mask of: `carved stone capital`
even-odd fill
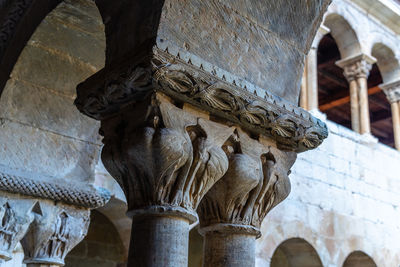
[[[390,103],[399,102],[400,100],[400,80],[398,80],[396,81],[384,84],[379,85],[379,86],[384,92],[387,98]]]
[[[22,198],[19,196],[11,196],[11,194],[4,194],[0,199],[0,259],[7,261],[12,258],[12,253],[15,248],[17,244],[24,236],[29,226],[33,219],[33,215],[30,211],[36,202],[35,200]]]
[[[90,220],[89,216],[91,212],[87,209],[79,209],[74,207],[61,204],[56,204],[42,201],[34,209],[34,219],[21,243],[24,249],[25,255],[24,264],[45,264],[59,266],[63,266],[65,257],[69,252],[73,248],[86,236]]]
[[[262,221],[269,211],[288,196],[290,189],[290,182],[288,176],[291,167],[294,163],[296,158],[296,154],[292,152],[284,152],[277,149],[270,143],[261,142],[250,138],[246,133],[240,131],[233,135],[230,140],[223,146],[229,158],[229,166],[228,170],[221,180],[216,183],[204,197],[198,209],[201,231],[204,232],[211,231],[228,232],[242,232],[259,236],[259,229]]]
[[[133,58],[113,69],[108,68],[102,70],[78,86],[75,104],[82,113],[99,120],[104,120],[115,115],[127,106],[142,101],[155,91],[162,92],[178,102],[188,103],[202,110],[209,112],[212,116],[224,121],[235,124],[257,135],[266,135],[276,141],[279,148],[292,151],[300,152],[315,148],[327,137],[328,132],[325,124],[302,109],[251,84],[241,81],[225,71],[214,68],[210,68],[208,64],[190,55],[185,55],[180,51],[173,55],[167,47],[163,50],[154,47],[152,56]]]
[[[186,217],[189,221],[193,222],[197,220],[196,209],[203,196],[224,174],[228,168],[228,159],[221,147],[233,132],[233,128],[221,125],[199,117],[192,114],[171,104],[167,98],[156,92],[144,101],[126,108],[117,116],[102,121],[101,131],[104,136],[102,158],[104,165],[113,177],[117,179],[124,191],[128,201],[128,214],[132,216],[138,216],[151,213],[156,214],[161,213]]]
[[[336,62],[336,64],[344,70],[344,75],[349,82],[355,80],[359,78],[367,78],[372,67],[372,66],[376,61],[376,59],[371,56],[364,54],[359,54],[359,55],[341,60]]]

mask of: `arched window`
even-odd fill
[[[343,265],[343,267],[376,267],[376,265],[372,258],[363,252],[359,251],[354,251],[356,252],[352,252],[346,259]]]
[[[303,239],[299,238],[293,238],[285,241],[278,246],[275,251],[271,259],[270,267],[323,267],[322,263],[316,251],[308,242]]]

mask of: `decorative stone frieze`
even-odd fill
[[[260,236],[260,225],[269,211],[287,197],[290,191],[290,182],[288,176],[296,158],[296,154],[292,152],[284,152],[276,148],[268,141],[258,141],[251,138],[244,132],[237,131],[224,146],[230,162],[228,170],[224,176],[213,186],[203,199],[198,209],[200,221],[200,231],[205,237],[205,245],[204,266],[214,266],[219,263],[219,266],[254,266],[255,262],[254,248],[256,238]]]
[[[384,92],[389,102],[391,103],[400,101],[400,80],[396,81],[384,84],[379,85],[379,86]]]
[[[34,219],[21,243],[24,249],[25,255],[24,263],[33,266],[39,265],[54,266],[63,266],[65,257],[71,249],[77,245],[86,235],[90,220],[89,216],[91,212],[87,209],[77,209],[73,207],[61,204],[54,204],[50,202],[40,202],[34,211]]]
[[[198,67],[194,66],[190,58],[182,60],[179,55],[175,56],[168,53],[168,48],[163,51],[155,47],[152,59],[147,58],[131,59],[131,63],[122,64],[118,69],[110,70],[104,69],[78,86],[77,92],[78,96],[75,103],[79,110],[90,117],[101,120],[107,118],[127,105],[141,101],[154,91],[161,91],[179,102],[187,102],[209,112],[213,116],[224,119],[234,124],[239,125],[255,134],[261,134],[269,136],[277,142],[279,148],[299,152],[317,147],[327,135],[326,125],[303,110],[278,97],[265,93],[263,98],[244,89],[237,86],[235,80],[231,83],[227,82],[225,76],[221,78],[205,71],[200,62]]]
[[[31,211],[32,208],[36,202],[35,200],[31,199],[26,199],[15,196],[5,193],[0,198],[0,261],[7,261],[11,259],[13,251],[18,243],[24,236],[28,228],[34,217]]]
[[[97,208],[105,205],[109,200],[111,196],[107,190],[99,188],[100,189],[83,189],[76,186],[65,184],[61,184],[31,179],[15,175],[12,175],[0,172],[0,190],[2,191],[47,199],[53,200],[88,208]]]

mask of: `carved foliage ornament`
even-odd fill
[[[103,120],[130,103],[141,101],[154,90],[161,91],[173,98],[184,102],[188,102],[217,116],[237,124],[252,132],[269,136],[277,141],[278,146],[282,149],[300,152],[315,148],[327,137],[328,132],[325,124],[319,120],[314,118],[305,111],[286,102],[276,97],[269,97],[263,99],[237,86],[206,72],[167,53],[156,49],[150,63],[148,64],[143,63],[111,72],[106,75],[107,69],[103,70],[78,86],[77,92],[78,96],[75,103],[80,111],[93,118]]]
[[[380,85],[390,103],[399,102],[400,100],[400,81],[395,81],[397,82],[392,82],[394,83]]]
[[[18,206],[17,204],[8,202],[8,200],[4,199],[0,201],[0,259],[9,260],[12,258],[12,253],[16,246],[18,242],[22,239],[26,232],[30,224],[33,219],[33,215],[31,215],[25,207],[27,203]]]
[[[22,242],[21,242],[25,252],[25,256],[24,263],[64,265],[64,259],[70,250],[74,247],[86,236],[89,223],[89,211],[84,209],[72,209],[61,206],[48,205],[42,203],[40,206],[40,213],[35,214],[35,218]]]
[[[203,199],[198,209],[201,227],[203,230],[208,228],[213,230],[217,229],[222,225],[226,225],[230,227],[244,226],[244,229],[254,229],[249,231],[258,234],[261,223],[269,211],[287,197],[290,191],[290,182],[288,176],[291,167],[294,163],[296,157],[295,153],[289,152],[283,152],[273,147],[263,145],[256,141],[250,138],[245,133],[241,132],[232,137],[223,147],[228,154],[230,164],[227,173],[210,190]]]
[[[101,131],[104,135],[102,158],[104,164],[108,170],[118,181],[125,192],[128,203],[128,209],[131,215],[137,215],[141,210],[151,207],[156,212],[169,210],[175,212],[188,213],[189,220],[196,220],[195,210],[203,196],[215,182],[221,178],[228,168],[228,160],[222,148],[223,143],[232,134],[233,129],[194,116],[176,107],[165,100],[159,94],[153,96],[150,103],[143,103],[136,105],[130,110],[124,109],[124,115],[108,120],[102,121]]]
[[[356,61],[344,67],[344,75],[349,82],[355,80],[359,78],[367,78],[372,67],[372,64],[368,63],[366,60],[362,59],[357,61]]]

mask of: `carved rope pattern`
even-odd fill
[[[0,173],[0,190],[13,193],[17,193],[29,196],[49,199],[75,205],[93,209],[103,206],[108,202],[111,196],[107,190],[103,189],[98,189],[97,191],[83,190],[79,190],[71,186],[64,185],[62,186],[52,183],[40,181],[36,181],[21,177]]]
[[[15,34],[15,30],[22,17],[24,16],[26,11],[32,3],[32,0],[17,0],[19,1],[14,1],[11,5],[10,9],[5,18],[0,28],[0,56],[3,56],[9,42],[14,35]]]

